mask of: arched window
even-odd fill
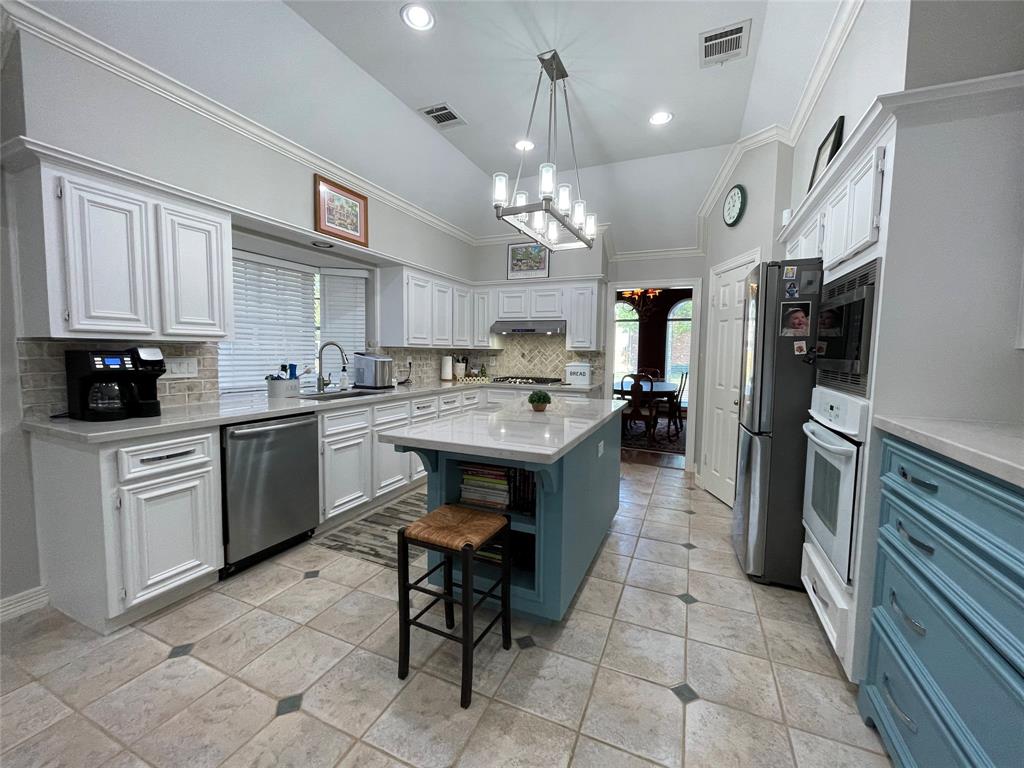
[[[621,381],[621,377],[629,373],[635,373],[637,369],[639,332],[639,316],[635,308],[629,302],[619,301],[614,304],[615,318],[615,346],[613,366],[615,385]]]
[[[665,377],[667,381],[678,382],[682,374],[688,372],[691,350],[692,308],[692,299],[685,299],[675,303],[668,314],[666,324]]]

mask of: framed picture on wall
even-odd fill
[[[348,241],[364,247],[368,247],[367,197],[315,173],[314,178],[314,229],[319,233]]]
[[[550,253],[548,249],[536,243],[517,243],[508,245],[507,258],[507,279],[544,278],[549,277],[549,265]]]
[[[843,140],[844,116],[839,116],[819,146],[816,155],[808,188],[809,192],[824,173],[827,167],[838,151]]]

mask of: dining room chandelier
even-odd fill
[[[538,54],[540,69],[525,136],[517,145],[520,149],[519,167],[510,194],[508,173],[500,172],[493,174],[492,201],[496,216],[541,245],[553,251],[592,247],[597,233],[597,214],[588,212],[583,198],[574,140],[566,81],[569,75],[555,49]],[[544,75],[549,77],[546,160],[538,168],[538,201],[531,202],[529,192],[519,188],[526,153],[533,145],[529,142]],[[565,118],[572,156],[576,185],[575,200],[571,183],[558,183],[556,163],[558,132],[558,85],[560,81],[565,108]]]

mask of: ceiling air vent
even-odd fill
[[[465,125],[466,121],[462,118],[453,110],[451,106],[445,103],[441,103],[432,106],[421,108],[418,111],[434,124],[440,130],[445,130],[460,125]]]
[[[751,19],[701,33],[699,37],[699,44],[701,51],[701,67],[703,68],[747,56]]]

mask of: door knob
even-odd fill
[[[734,406],[738,406],[739,402],[738,398],[737,400],[734,400],[733,403]]]

